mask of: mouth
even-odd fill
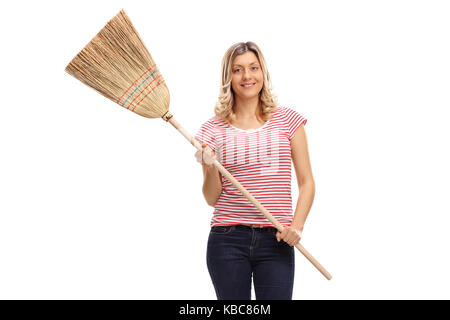
[[[256,83],[244,83],[246,84],[241,84],[241,87],[245,88],[249,88],[253,87]]]

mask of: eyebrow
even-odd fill
[[[258,62],[256,61],[251,63],[248,65],[258,64]],[[243,65],[235,64],[234,63],[233,67],[236,66],[241,66]]]

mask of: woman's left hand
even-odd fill
[[[291,226],[285,226],[283,230],[283,232],[277,231],[276,236],[278,242],[282,241],[283,240],[291,246],[298,244],[302,236],[302,231]]]

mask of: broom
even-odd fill
[[[186,131],[175,119],[169,109],[170,97],[169,92],[161,73],[137,32],[128,16],[121,10],[73,59],[67,66],[65,71],[109,99],[129,110],[147,118],[161,118],[173,126],[194,146],[199,150],[203,150],[201,144]],[[252,203],[256,206],[273,225],[281,232],[284,227],[215,159],[214,165],[221,173],[227,179]],[[296,247],[329,281],[332,277],[325,269],[299,242]]]

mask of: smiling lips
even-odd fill
[[[256,83],[245,83],[240,85],[245,88],[249,88],[253,87]]]

